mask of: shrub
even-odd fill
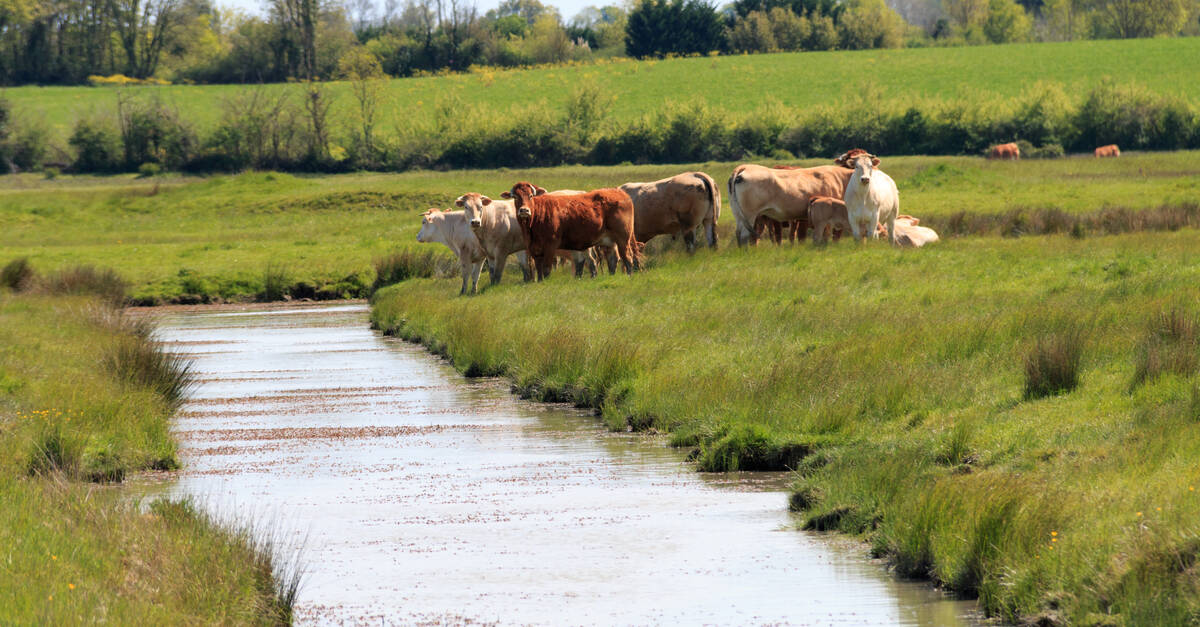
[[[288,288],[290,281],[289,274],[285,266],[273,263],[268,263],[264,269],[263,278],[263,290],[259,293],[258,298],[261,302],[267,302],[284,300],[288,293]]]
[[[1024,357],[1025,384],[1024,395],[1027,400],[1041,398],[1064,392],[1068,392],[1077,388],[1084,340],[1081,332],[1073,328],[1064,328],[1038,338]]]
[[[155,176],[161,173],[161,167],[156,163],[148,162],[141,164],[138,168],[138,172],[139,178],[147,178]]]
[[[72,166],[75,171],[96,173],[113,172],[120,169],[123,161],[120,137],[116,129],[110,124],[98,119],[81,118],[76,123],[67,143],[77,152]]]
[[[23,291],[30,288],[35,278],[35,272],[27,257],[21,257],[11,261],[0,270],[0,286],[16,291]]]
[[[87,294],[94,295],[115,306],[124,305],[127,284],[115,271],[106,268],[98,269],[89,265],[81,265],[60,270],[50,274],[42,283],[42,288],[50,294]]]
[[[178,114],[164,106],[155,99],[145,102],[118,97],[118,114],[125,167],[132,168],[145,164],[158,164],[177,170],[190,161],[196,152],[197,142],[194,132],[179,118]]]
[[[1168,373],[1172,373],[1186,376],[1196,372],[1200,361],[1200,325],[1194,317],[1177,308],[1161,312],[1150,322],[1136,355],[1135,364],[1134,387]]]

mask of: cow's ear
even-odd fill
[[[548,193],[546,189],[536,186],[534,186],[535,195],[544,195]]]
[[[455,201],[455,205],[459,207],[464,207],[465,205],[464,200],[465,196],[466,195],[458,197]]]
[[[489,197],[485,196],[481,196],[481,202],[483,206],[487,206],[491,204],[492,200]]]
[[[500,194],[501,198],[506,199],[511,199],[512,195],[510,191],[505,191]]]

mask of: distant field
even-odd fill
[[[657,166],[569,167],[521,170],[478,170],[313,176],[262,173],[210,178],[61,177],[50,181],[34,175],[0,177],[0,264],[25,255],[42,271],[73,264],[93,264],[115,268],[132,283],[132,295],[147,300],[175,300],[188,293],[210,299],[245,299],[262,290],[267,268],[283,274],[290,284],[304,283],[328,296],[361,296],[374,279],[373,260],[393,250],[417,246],[418,214],[431,206],[449,208],[457,196],[471,190],[495,196],[519,180],[529,180],[548,188],[596,188],[661,178],[691,169],[707,171],[723,187],[736,162]],[[900,185],[902,211],[919,217],[939,228],[960,212],[973,216],[997,216],[1017,210],[1057,209],[1075,216],[1111,207],[1138,210],[1195,203],[1200,193],[1200,152],[1130,154],[1117,160],[1074,158],[1046,161],[992,162],[970,157],[910,157],[885,159],[883,166]],[[733,219],[723,192],[722,247],[732,246]],[[448,254],[440,245],[420,248]],[[809,160],[798,163],[816,166],[824,161]]]
[[[413,119],[430,119],[440,108],[455,113],[466,104],[483,103],[495,109],[540,102],[560,110],[572,85],[594,83],[616,97],[610,118],[625,122],[670,103],[702,101],[713,107],[736,113],[753,112],[772,99],[793,109],[844,101],[868,94],[887,100],[902,100],[904,104],[953,99],[983,100],[1016,97],[1039,81],[1061,84],[1069,95],[1082,94],[1107,77],[1119,83],[1135,82],[1155,92],[1200,100],[1200,83],[1191,64],[1179,60],[1200,58],[1200,38],[1168,38],[944,48],[795,53],[645,61],[621,60],[593,65],[531,70],[487,70],[472,74],[389,80],[381,129],[406,128]],[[65,140],[76,117],[115,108],[115,88],[69,87],[19,87],[2,91],[21,115],[45,117],[55,138]],[[247,86],[180,86],[132,88],[132,93],[155,93],[203,131],[220,117],[219,102]],[[345,119],[353,100],[346,83],[333,83],[335,99],[333,119]],[[266,90],[296,89],[286,85],[271,85]]]

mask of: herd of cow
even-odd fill
[[[659,235],[682,236],[690,253],[695,247],[695,230],[701,226],[710,248],[717,246],[717,223],[721,207],[720,189],[707,173],[689,172],[662,180],[591,191],[563,190],[551,192],[527,182],[519,182],[495,200],[477,193],[465,193],[454,202],[462,210],[446,211],[431,209],[423,214],[418,242],[441,242],[456,254],[462,267],[462,293],[475,292],[483,263],[489,262],[491,283],[499,282],[509,255],[516,254],[526,280],[545,278],[559,259],[571,261],[578,277],[586,266],[595,277],[598,262],[604,260],[613,274],[619,260],[627,274],[638,268],[644,244]],[[859,148],[835,158],[834,165],[813,167],[741,165],[734,169],[727,186],[739,245],[756,243],[769,228],[773,241],[780,243],[784,227],[803,239],[810,228],[815,245],[849,232],[857,242],[885,234],[893,245],[916,248],[938,239],[937,234],[910,216],[900,216],[898,189],[890,176],[878,169],[879,159]]]

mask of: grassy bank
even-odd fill
[[[175,443],[168,432],[168,421],[186,384],[186,365],[160,353],[147,336],[150,326],[126,319],[119,312],[90,298],[8,293],[0,289],[0,475],[0,546],[5,547],[0,564],[0,624],[67,624],[101,622],[121,624],[177,624],[184,623],[273,624],[290,622],[289,590],[279,590],[269,547],[245,530],[225,530],[188,503],[161,501],[149,504],[134,502],[128,493],[112,485],[133,472],[177,467]]]
[[[1006,619],[1089,624],[1179,624],[1195,618],[1200,599],[1194,565],[1200,555],[1198,446],[1200,335],[1198,231],[1096,237],[960,238],[921,251],[895,251],[881,245],[754,249],[667,256],[638,276],[576,281],[560,273],[543,285],[503,285],[471,298],[455,298],[449,281],[415,280],[376,293],[372,320],[380,328],[429,345],[469,374],[503,374],[530,397],[596,407],[609,427],[670,431],[673,444],[691,449],[701,470],[795,467],[798,477],[792,502],[811,527],[862,534],[905,575],[927,576],[962,593],[978,594],[985,610]]]
[[[509,170],[474,170],[301,177],[272,172],[209,178],[60,177],[50,181],[34,175],[0,177],[1,264],[26,256],[40,273],[80,264],[95,264],[113,268],[130,284],[131,297],[140,303],[297,298],[338,298],[366,296],[377,279],[373,261],[397,250],[429,251],[444,258],[444,247],[416,244],[420,212],[432,206],[447,208],[461,194],[473,190],[495,196],[519,180],[530,180],[548,188],[595,188],[662,178],[692,169],[707,171],[723,185],[736,161],[658,166],[565,167]],[[884,157],[884,168],[896,179],[902,194],[902,212],[921,217],[945,235],[1070,230],[1072,218],[1109,212],[1110,221],[1088,222],[1090,231],[1104,233],[1123,224],[1120,213],[1194,206],[1200,184],[1200,152],[1130,154],[1114,161],[1079,158],[1046,161],[992,162],[966,157]],[[724,244],[729,244],[733,220],[727,198],[720,224]],[[812,165],[827,163],[826,159],[791,162]]]

